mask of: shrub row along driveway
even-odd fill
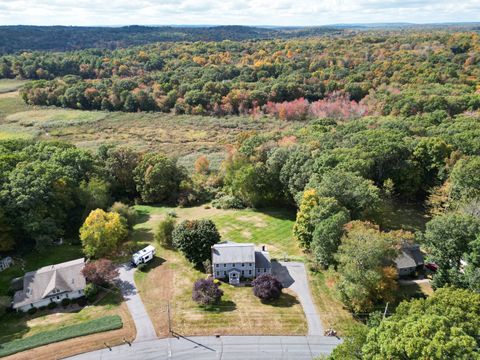
[[[282,282],[283,286],[292,290],[296,293],[304,310],[308,325],[308,335],[323,335],[324,331],[319,314],[313,301],[308,283],[306,271],[304,264],[299,262],[278,262],[272,261],[272,273]]]
[[[134,276],[135,268],[133,268],[128,264],[124,264],[119,269],[119,286],[135,324],[136,330],[136,335],[135,342],[156,339],[156,334],[152,323],[138,292],[134,282]]]

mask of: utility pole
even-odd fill
[[[383,319],[385,319],[388,308],[389,302],[387,302],[385,308],[383,315]]]
[[[167,305],[167,311],[168,321],[168,325],[169,333],[172,334],[171,318],[170,307],[170,302],[168,302]]]

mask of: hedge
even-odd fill
[[[42,332],[22,339],[17,339],[0,345],[0,357],[10,355],[44,345],[82,336],[121,328],[123,324],[120,316],[116,315],[112,315],[74,325],[63,327],[55,330]]]

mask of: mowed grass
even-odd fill
[[[224,210],[200,206],[196,207],[184,208],[144,206],[135,206],[138,212],[149,218],[148,223],[140,224],[140,227],[153,226],[166,216],[167,213],[173,212],[178,216],[178,221],[198,219],[211,219],[216,225],[222,237],[222,240],[229,240],[237,242],[246,242],[253,243],[259,246],[266,245],[272,257],[282,259],[286,257],[292,260],[301,260],[305,258],[304,254],[292,236],[292,231],[295,220],[295,214],[293,211],[281,209],[269,209],[262,211],[257,211],[249,209],[239,210]]]
[[[15,91],[22,87],[26,82],[27,84],[27,80],[7,79],[0,79],[0,94]]]
[[[145,273],[136,271],[135,280],[143,301],[154,323],[158,336],[167,336],[169,328],[168,314],[170,310],[172,330],[184,335],[205,335],[215,333],[223,334],[250,335],[268,334],[273,335],[299,335],[306,334],[307,328],[304,312],[294,293],[286,290],[279,300],[269,304],[263,304],[253,294],[251,287],[233,287],[228,284],[220,285],[225,294],[220,304],[209,309],[200,308],[191,298],[193,283],[198,279],[207,277],[205,274],[193,268],[181,253],[161,247],[157,245],[157,257],[148,267]],[[273,248],[278,235],[278,219],[271,214],[255,212],[251,210],[232,211],[212,209],[206,209],[202,207],[188,208],[179,208],[136,206],[142,220],[135,228],[133,239],[140,242],[152,242],[154,228],[169,211],[176,211],[179,221],[186,219],[212,218],[216,223],[221,233],[231,235],[230,239],[237,241],[251,241],[261,238],[270,231],[269,241],[264,243]],[[290,249],[298,255],[298,249],[293,248],[285,239],[291,236],[291,220],[283,219],[287,224],[288,234],[275,246],[283,254]],[[252,233],[235,236],[240,229],[229,227],[237,220]]]
[[[338,299],[335,288],[336,277],[334,271],[320,271],[318,272],[308,271],[308,276],[313,298],[319,312],[324,329],[332,328],[336,330],[340,336],[347,334],[350,328],[357,323],[350,312],[344,308],[342,302]]]
[[[40,346],[72,338],[121,328],[123,325],[121,317],[117,315],[113,315],[111,316],[107,316],[79,324],[67,326],[63,326],[55,330],[47,331],[21,339],[1,344],[0,347],[0,356],[5,356],[30,349]]]

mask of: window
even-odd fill
[[[232,267],[235,267],[235,263],[234,264],[233,262]]]
[[[219,276],[220,274],[219,270],[218,272],[217,270],[216,275]]]
[[[242,272],[242,276],[244,276],[245,275],[243,269]]]
[[[228,266],[226,265],[228,264],[224,263],[224,267]]]
[[[264,272],[266,272],[266,268],[264,268]]]
[[[219,266],[219,264],[214,265],[218,268]]]
[[[249,275],[253,274],[252,273],[252,270],[249,270]]]
[[[243,263],[240,265],[243,267],[246,265]]]

